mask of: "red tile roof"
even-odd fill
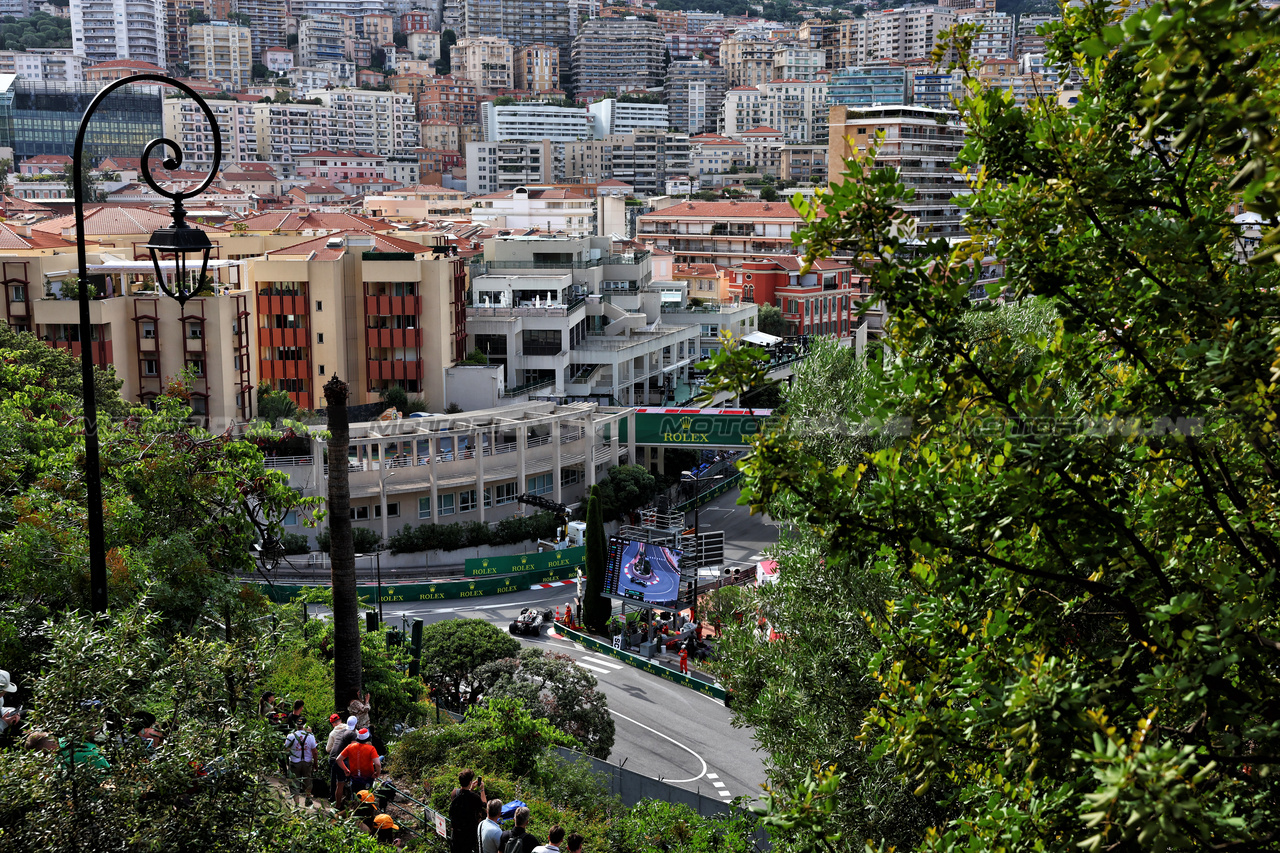
[[[35,155],[22,161],[20,165],[42,165],[46,164],[53,165],[64,165],[73,163],[72,158],[66,155]]]
[[[347,247],[338,248],[328,246],[328,242],[335,238],[356,235],[373,238],[373,246],[359,246],[359,251],[375,251],[418,254],[430,252],[431,248],[415,242],[364,230],[342,230],[265,253],[269,255],[292,255],[316,253],[316,259],[325,260],[334,260],[344,253]]]
[[[656,211],[640,215],[639,220],[653,220],[673,218],[689,218],[738,219],[742,218],[759,219],[774,219],[801,220],[800,214],[787,202],[692,201],[684,202]],[[649,237],[654,235],[643,235]]]
[[[380,155],[347,150],[335,150],[321,149],[304,154],[298,155],[298,159],[311,159],[323,157],[329,158],[334,157],[342,157],[368,159],[385,160],[386,158]]]
[[[65,248],[75,246],[75,243],[49,233],[33,230],[30,237],[21,235],[7,224],[0,223],[0,248],[9,250],[20,249]]]
[[[390,230],[393,226],[381,220],[345,213],[330,213],[282,211],[273,211],[252,216],[242,221],[252,231],[272,231],[291,232],[312,229],[319,229],[329,231],[361,231]]]
[[[115,205],[104,205],[85,210],[85,234],[90,235],[121,235],[150,234],[159,229],[173,225],[171,214],[144,208]],[[74,235],[75,219],[72,214],[34,224],[32,230],[60,236]],[[189,224],[207,231],[222,231],[218,227],[189,220]]]
[[[158,66],[141,60],[125,59],[117,59],[96,64],[88,67],[84,70],[106,69],[111,68],[134,68],[152,70],[163,73],[165,69]]]
[[[773,128],[766,126],[760,126],[744,132],[742,136],[761,135],[773,135],[782,136],[781,132]]]

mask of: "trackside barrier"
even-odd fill
[[[440,582],[394,585],[384,584],[381,589],[381,602],[386,603],[398,603],[484,597],[528,590],[531,584],[573,579],[579,566],[575,564],[552,569],[543,569],[493,578],[480,578]],[[265,596],[278,603],[288,602],[301,591],[312,587],[297,585],[257,584]],[[378,587],[371,585],[357,586],[357,594],[372,601],[377,597]]]
[[[696,506],[704,505],[738,485],[742,477],[742,472],[738,471],[731,475],[723,482],[701,494],[697,498],[691,499],[672,508],[673,512],[686,512],[691,510]]]
[[[718,684],[711,684],[682,674],[633,653],[617,649],[610,645],[592,637],[569,628],[562,623],[556,623],[557,629],[570,639],[590,649],[657,676],[689,688],[722,701],[726,699],[726,690]]]

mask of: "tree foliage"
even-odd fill
[[[657,495],[658,489],[654,476],[641,466],[635,465],[620,465],[610,469],[607,477],[598,484],[596,492],[599,497],[604,521],[613,521],[645,506]]]
[[[780,337],[787,335],[785,322],[782,315],[781,309],[774,305],[765,304],[758,308],[758,329],[764,333]]]
[[[488,664],[479,670],[479,677],[485,686],[485,695],[490,703],[499,698],[517,699],[535,718],[545,719],[558,729],[575,738],[587,753],[597,758],[607,759],[613,745],[615,728],[604,694],[596,690],[597,678],[565,654],[529,648],[524,648],[518,656]]]
[[[582,606],[583,620],[588,629],[598,634],[603,634],[612,608],[611,602],[603,597],[607,557],[607,540],[603,525],[604,521],[599,494],[601,485],[597,484],[592,489],[587,504],[585,538],[585,585]]]
[[[422,639],[422,662],[424,678],[444,692],[444,696],[456,707],[476,704],[482,697],[483,683],[478,674],[483,665],[518,655],[520,643],[492,624],[482,619],[449,619],[425,626]]]
[[[759,438],[742,493],[755,509],[794,508],[813,556],[784,560],[784,583],[762,603],[780,635],[757,660],[758,676],[736,666],[728,676],[743,716],[763,720],[763,740],[798,722],[775,677],[846,713],[830,720],[798,718],[809,743],[775,776],[797,784],[817,760],[845,772],[832,825],[853,837],[933,850],[1264,849],[1275,845],[1280,813],[1275,767],[1280,746],[1276,421],[1280,226],[1279,12],[1232,0],[1173,0],[1124,18],[1104,2],[1064,8],[1065,24],[1050,31],[1049,62],[1083,80],[1076,103],[1034,102],[1022,107],[969,77],[962,111],[969,133],[961,158],[972,179],[965,242],[907,241],[902,203],[913,196],[893,170],[875,167],[874,151],[850,161],[850,177],[805,209],[807,260],[839,249],[867,259],[872,288],[888,310],[887,360],[871,362],[858,399],[848,400],[866,445],[843,450],[811,446],[784,426]],[[1262,215],[1263,242],[1256,254],[1234,218],[1239,203]],[[868,785],[884,786],[902,818],[864,809]],[[1002,261],[1005,277],[982,293],[981,262]],[[975,32],[961,29],[953,41],[964,57]],[[786,588],[787,571],[808,581],[809,590]],[[993,298],[1029,305],[1021,319]],[[802,676],[816,662],[822,685]],[[805,805],[779,806],[784,821]]]

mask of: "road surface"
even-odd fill
[[[587,650],[567,640],[548,636],[545,630],[539,638],[518,638],[526,644],[566,654],[595,675],[616,722],[616,741],[610,760],[637,772],[714,798],[758,800],[766,774],[751,731],[732,727],[730,712],[717,700]],[[523,607],[553,608],[566,606],[575,595],[574,586],[567,585],[475,600],[459,606],[446,602],[399,603],[385,609],[386,620],[395,627],[419,617],[429,623],[455,618],[483,618],[505,629]],[[700,509],[701,529],[724,529],[726,558],[733,565],[752,566],[760,551],[778,538],[776,527],[758,516],[750,517],[746,508],[734,506],[738,491],[732,490]]]

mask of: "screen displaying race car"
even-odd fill
[[[683,552],[662,546],[614,537],[610,544],[610,557],[605,590],[606,594],[657,603],[678,601],[680,592],[680,576],[679,561]]]

